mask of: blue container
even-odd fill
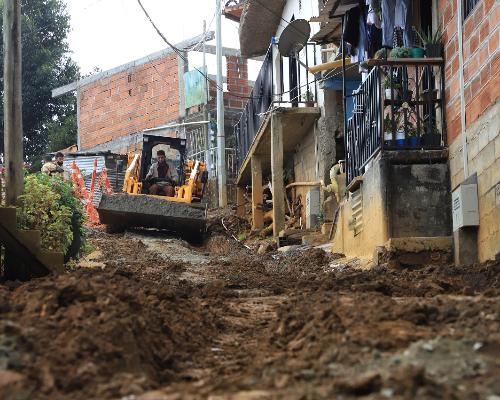
[[[418,147],[420,144],[420,138],[416,136],[411,136],[409,139],[409,145],[412,147]]]
[[[407,142],[404,131],[397,131],[396,136],[396,141],[395,139],[396,145],[396,146],[401,147],[402,147],[406,146]]]

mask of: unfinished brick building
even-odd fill
[[[186,56],[181,57],[169,48],[107,71],[101,72],[53,91],[53,96],[58,96],[76,90],[78,102],[78,150],[83,151],[101,151],[106,150],[122,153],[134,148],[141,132],[145,130],[188,120],[204,119],[200,107],[186,107],[183,75],[189,68],[185,59],[189,50],[201,51],[202,35],[178,44],[177,47],[183,50]],[[225,96],[225,104],[227,111],[227,125],[231,128],[228,133],[232,131],[233,118],[240,113],[246,101],[241,97],[248,96],[251,89],[248,79],[247,61],[240,57],[238,51],[231,49],[224,49],[227,63],[227,92]],[[215,100],[216,92],[215,83],[210,84],[210,98]],[[214,101],[209,99],[207,108],[209,113],[216,108]],[[215,49],[209,45],[205,46],[208,53],[214,53]],[[211,41],[214,32],[208,32],[206,39]],[[164,134],[176,134],[175,130],[167,130]]]

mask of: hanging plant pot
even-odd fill
[[[430,43],[425,45],[425,54],[427,58],[438,58],[442,57],[442,45],[439,43]]]
[[[392,91],[389,87],[389,89],[385,89],[385,98],[388,100],[397,100],[399,97],[399,90],[397,89],[393,89]],[[391,96],[395,95],[394,96],[394,97]]]
[[[402,147],[406,146],[407,142],[404,130],[398,130],[396,134],[396,146],[401,147]]]

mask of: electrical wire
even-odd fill
[[[188,58],[183,53],[187,50],[182,50],[178,48],[169,41],[159,29],[152,19],[140,0],[137,1],[144,13],[147,18],[157,33],[168,46],[185,62],[188,63]],[[215,84],[216,88],[221,91],[225,90],[216,83],[216,82],[209,78],[207,74],[203,72],[197,67],[192,67],[197,71],[205,78],[206,82]],[[230,92],[226,92],[227,95],[239,98],[246,99],[260,99],[261,97],[255,98],[251,96],[243,96],[235,94]]]

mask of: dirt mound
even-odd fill
[[[350,268],[344,268],[340,270],[334,270],[323,280],[322,284],[324,289],[337,291],[342,290],[365,292],[373,291],[392,296],[415,296],[420,297],[433,296],[441,294],[474,294],[483,293],[489,296],[500,295],[500,261],[485,264],[465,267],[456,267],[452,265],[444,266],[431,266],[400,269],[396,270],[383,266],[364,271]]]
[[[48,280],[33,281],[10,290],[0,286],[0,349],[0,363],[26,376],[27,386],[33,391],[30,398],[114,398],[141,392],[168,383],[176,372],[180,363],[191,358],[199,350],[209,345],[215,331],[215,317],[196,301],[188,298],[185,293],[135,279],[131,273],[121,270],[114,272],[104,272],[80,271]]]

